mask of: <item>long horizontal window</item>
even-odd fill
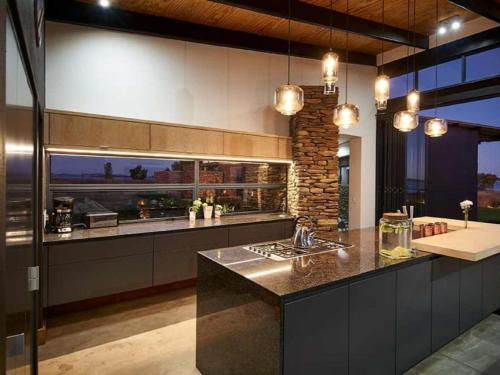
[[[49,208],[54,197],[69,196],[74,198],[74,222],[81,222],[86,213],[107,212],[117,212],[120,221],[129,221],[153,219],[186,217],[192,201],[198,197],[205,201],[208,197],[213,198],[214,203],[222,205],[226,214],[277,211],[286,209],[286,189],[288,167],[286,164],[253,162],[205,161],[102,156],[70,155],[54,154],[49,156],[49,198]]]

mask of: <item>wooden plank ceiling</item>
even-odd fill
[[[206,0],[112,0],[112,6],[133,12],[163,17],[226,29],[239,31],[282,39],[287,39],[288,33],[288,20],[286,19],[255,12]],[[329,47],[329,29],[324,27],[292,21],[291,28],[291,40],[324,47]],[[433,33],[434,28],[435,0],[417,0],[416,32],[428,35]],[[381,22],[381,0],[349,0],[350,14],[373,21]],[[387,24],[407,30],[407,0],[385,0],[385,16]],[[381,51],[381,41],[362,35],[349,33],[349,50],[375,55]],[[440,20],[459,15],[465,22],[478,16],[444,0],[440,0]],[[333,36],[333,44],[335,49],[345,49],[345,32],[334,29]],[[301,0],[314,5],[329,8],[331,0]],[[345,12],[346,0],[334,0],[334,9],[341,12]],[[397,47],[396,43],[384,42],[385,50]],[[97,0],[80,0],[84,2],[95,4]]]

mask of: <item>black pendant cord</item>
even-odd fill
[[[410,64],[409,62],[410,58],[410,48],[408,44],[407,45],[407,56],[406,61],[407,65],[406,84],[406,88],[407,94],[409,91],[409,82]],[[408,0],[407,3],[407,38],[409,41],[410,37],[410,0]]]
[[[349,41],[348,32],[346,31],[346,67],[346,71],[345,78],[346,76],[345,89],[345,104],[347,104],[348,94],[348,77],[349,57]],[[349,0],[347,0],[346,5],[346,13],[347,17],[346,26],[346,30],[348,30],[349,28]]]
[[[434,101],[434,117],[437,118],[437,99],[438,79],[438,65],[439,61],[438,54],[438,40],[439,30],[438,32],[439,24],[439,0],[436,0],[436,28],[435,33],[436,37],[435,54],[435,80]]]
[[[289,0],[288,5],[289,16],[288,21],[288,76],[287,80],[289,86],[290,84],[290,79],[291,59],[291,0]]]
[[[384,73],[384,48],[385,28],[385,0],[382,0],[382,33],[383,37],[381,39],[381,70],[382,76]]]
[[[417,90],[417,77],[416,60],[415,56],[416,52],[415,41],[416,43],[416,0],[412,0],[414,1],[413,6],[413,70],[414,74],[413,78],[414,78],[413,86],[414,90]]]
[[[334,50],[333,49],[332,39],[333,29],[333,0],[331,0],[330,3],[330,22],[329,39],[329,43],[330,51]]]

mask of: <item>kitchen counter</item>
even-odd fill
[[[284,298],[312,289],[343,282],[358,277],[400,265],[420,261],[433,255],[422,251],[416,251],[411,259],[393,260],[379,256],[378,241],[378,232],[377,228],[358,229],[345,232],[332,232],[319,234],[318,237],[355,245],[348,249],[307,256],[290,260],[276,261],[266,258],[244,249],[240,246],[224,249],[204,251],[199,253],[202,257],[207,258],[236,274],[248,280],[271,293],[273,297]]]
[[[186,219],[182,219],[122,224],[116,227],[85,229],[77,229],[70,233],[61,234],[51,233],[44,233],[43,244],[47,245],[73,241],[78,241],[129,236],[145,234],[168,232],[183,231],[194,229],[201,229],[239,225],[254,223],[260,223],[284,220],[290,220],[294,218],[289,215],[274,213],[262,213],[260,214],[248,214],[225,216],[215,219],[199,219],[192,221]]]
[[[500,308],[500,254],[477,262],[473,262],[429,253],[417,250],[412,258],[404,260],[391,260],[378,256],[378,232],[376,227],[339,233],[321,234],[317,236],[355,245],[346,249],[281,261],[266,258],[237,246],[198,252],[197,308],[196,317],[196,366],[203,375],[237,374],[244,375],[265,374],[276,375],[323,374],[401,374]],[[471,233],[481,230],[484,235],[491,235],[496,226],[471,224]],[[445,243],[446,235],[432,239]],[[420,218],[425,221],[434,221],[434,218]]]
[[[412,241],[413,247],[420,250],[470,261],[478,261],[500,253],[500,224],[494,224],[469,221],[467,230],[464,227],[464,221],[434,217],[422,217],[414,219],[415,224],[438,222],[446,222],[453,231],[445,234],[422,238]]]

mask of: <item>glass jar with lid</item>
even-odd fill
[[[410,258],[412,255],[411,243],[412,237],[412,222],[405,213],[384,213],[379,223],[379,251],[380,255],[393,259],[403,259]]]

